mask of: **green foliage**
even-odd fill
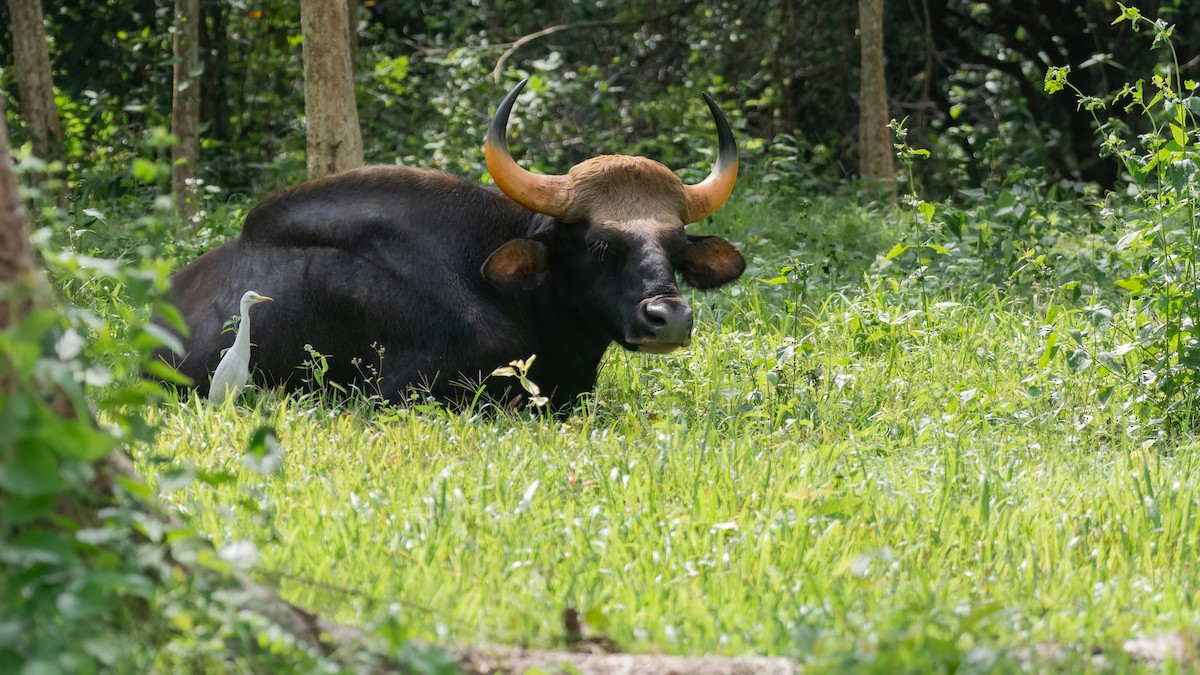
[[[1089,96],[1068,82],[1069,68],[1052,68],[1046,75],[1047,92],[1070,88],[1096,122],[1103,155],[1117,158],[1129,181],[1127,199],[1111,196],[1101,213],[1121,234],[1111,249],[1123,271],[1110,283],[1124,292],[1126,309],[1109,300],[1094,306],[1106,316],[1123,311],[1130,316],[1130,325],[1119,327],[1122,342],[1116,349],[1095,353],[1078,334],[1074,338],[1072,367],[1098,369],[1107,384],[1101,391],[1107,399],[1118,380],[1137,384],[1133,398],[1122,403],[1139,411],[1143,420],[1163,423],[1169,428],[1194,424],[1195,393],[1200,382],[1200,335],[1196,325],[1200,315],[1200,298],[1197,294],[1197,267],[1200,262],[1200,215],[1195,206],[1200,194],[1200,122],[1200,97],[1196,97],[1197,82],[1183,79],[1173,41],[1174,25],[1144,17],[1137,8],[1121,5],[1121,13],[1113,23],[1129,22],[1136,32],[1147,28],[1152,38],[1151,49],[1164,49],[1171,54],[1165,65],[1149,78],[1125,84],[1110,100]],[[1128,115],[1138,117],[1148,132],[1132,136]]]
[[[96,257],[97,246],[124,250],[139,232],[159,232],[161,215],[117,219],[126,229],[99,233],[81,230],[36,191],[30,194],[43,227],[36,235],[49,276],[67,304],[64,309],[35,309],[0,334],[0,483],[0,673],[187,672],[341,672],[344,667],[377,667],[387,655],[364,651],[338,663],[304,645],[266,619],[242,608],[229,572],[251,567],[258,554],[254,546],[236,542],[215,550],[207,540],[158,511],[154,488],[98,462],[115,450],[155,447],[155,424],[146,417],[169,398],[161,385],[141,377],[143,372],[170,379],[179,377],[152,358],[153,350],[178,343],[162,326],[150,322],[153,313],[180,327],[178,313],[164,302],[168,265],[153,256],[136,261]],[[268,477],[278,472],[281,459],[273,429],[262,425],[242,440],[245,469]],[[157,488],[166,496],[189,485],[213,488],[231,481],[234,474],[171,464],[157,476]],[[237,508],[256,514],[256,522],[268,527],[274,515],[272,501],[248,490]],[[412,651],[399,655],[399,663],[437,673],[438,652]],[[107,225],[105,216],[96,212],[92,225]],[[21,301],[15,289],[2,299]]]
[[[494,377],[509,377],[516,378],[528,397],[528,402],[536,409],[546,405],[548,398],[541,395],[540,387],[530,379],[528,373],[537,356],[532,354],[529,358],[513,360],[508,366],[503,366],[496,369],[490,374]]]

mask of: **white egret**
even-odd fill
[[[273,299],[248,290],[242,297],[240,303],[241,317],[233,346],[227,351],[214,372],[209,391],[209,400],[219,405],[230,395],[236,397],[245,385],[249,376],[250,340],[250,327],[249,310],[252,305]]]

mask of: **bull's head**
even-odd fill
[[[706,290],[736,280],[745,269],[745,260],[735,247],[723,238],[686,235],[684,225],[702,220],[720,208],[734,188],[739,163],[733,134],[714,100],[703,95],[718,127],[719,155],[710,176],[697,185],[685,185],[668,167],[644,157],[605,155],[586,160],[559,176],[533,174],[517,165],[507,149],[506,127],[513,103],[524,86],[524,80],[507,93],[491,123],[485,145],[486,161],[493,180],[507,196],[529,209],[555,218],[545,230],[505,243],[483,265],[483,274],[498,286],[531,289],[541,284],[550,273],[567,276],[575,301],[596,314],[613,339],[626,348],[663,354],[690,343],[693,312],[676,287],[676,270],[692,286]]]

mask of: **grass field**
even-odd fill
[[[1015,667],[1021,649],[1048,642],[1071,644],[1064,667],[1081,667],[1096,647],[1117,661],[1122,640],[1200,626],[1200,472],[1196,439],[1182,432],[1168,434],[1135,414],[1139,383],[1078,364],[1053,345],[1075,339],[1100,351],[1120,344],[1121,313],[1100,321],[1093,300],[1068,301],[1053,282],[991,284],[987,263],[955,248],[936,268],[881,256],[911,232],[903,217],[850,207],[746,200],[719,215],[713,227],[742,245],[752,267],[737,285],[695,297],[696,340],[686,352],[656,358],[609,350],[593,403],[567,419],[448,412],[429,405],[395,408],[263,392],[216,411],[200,400],[165,406],[156,415],[160,439],[138,459],[194,527],[224,545],[252,541],[260,556],[253,572],[305,606],[393,637],[561,647],[563,608],[578,607],[593,628],[633,652],[790,655],[817,671],[962,669],[973,672]],[[246,463],[246,444],[261,424],[276,428],[283,462],[274,473]],[[235,480],[179,482],[180,466],[233,475]],[[1048,254],[1067,261],[1065,237]]]

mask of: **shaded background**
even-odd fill
[[[700,175],[715,140],[699,92],[711,91],[734,121],[750,174],[779,182],[781,189],[816,189],[857,175],[858,68],[857,6],[844,0],[632,1],[535,2],[523,0],[399,3],[364,0],[354,8],[358,36],[355,64],[359,110],[367,161],[434,166],[465,174],[483,174],[481,140],[490,110],[517,77],[531,75],[537,96],[514,117],[517,156],[544,170],[560,171],[588,156],[609,152],[644,154]],[[1072,96],[1044,94],[1042,83],[1048,65],[1071,65],[1071,81],[1085,93],[1101,96],[1172,61],[1170,51],[1149,49],[1149,37],[1132,35],[1129,22],[1110,26],[1120,7],[1106,0],[986,0],[891,0],[884,5],[889,116],[907,119],[912,145],[931,149],[933,158],[914,167],[927,193],[943,195],[1002,171],[1032,171],[1048,181],[1090,181],[1109,188],[1117,178],[1117,163],[1098,156],[1094,124]],[[171,72],[171,4],[141,0],[44,2],[70,176],[98,189],[128,178],[129,157],[143,152],[154,127],[169,127]],[[233,193],[254,192],[302,179],[304,140],[299,8],[292,0],[234,2],[202,1],[202,179]],[[1195,32],[1200,2],[1171,0],[1142,11],[1179,27],[1175,36],[1183,76],[1200,75],[1200,36]],[[17,143],[23,140],[14,74],[7,67],[0,80]],[[514,41],[546,29],[508,54],[496,84],[490,73]],[[0,35],[0,53],[11,54],[11,34]],[[7,7],[0,6],[0,25],[8,32]]]

